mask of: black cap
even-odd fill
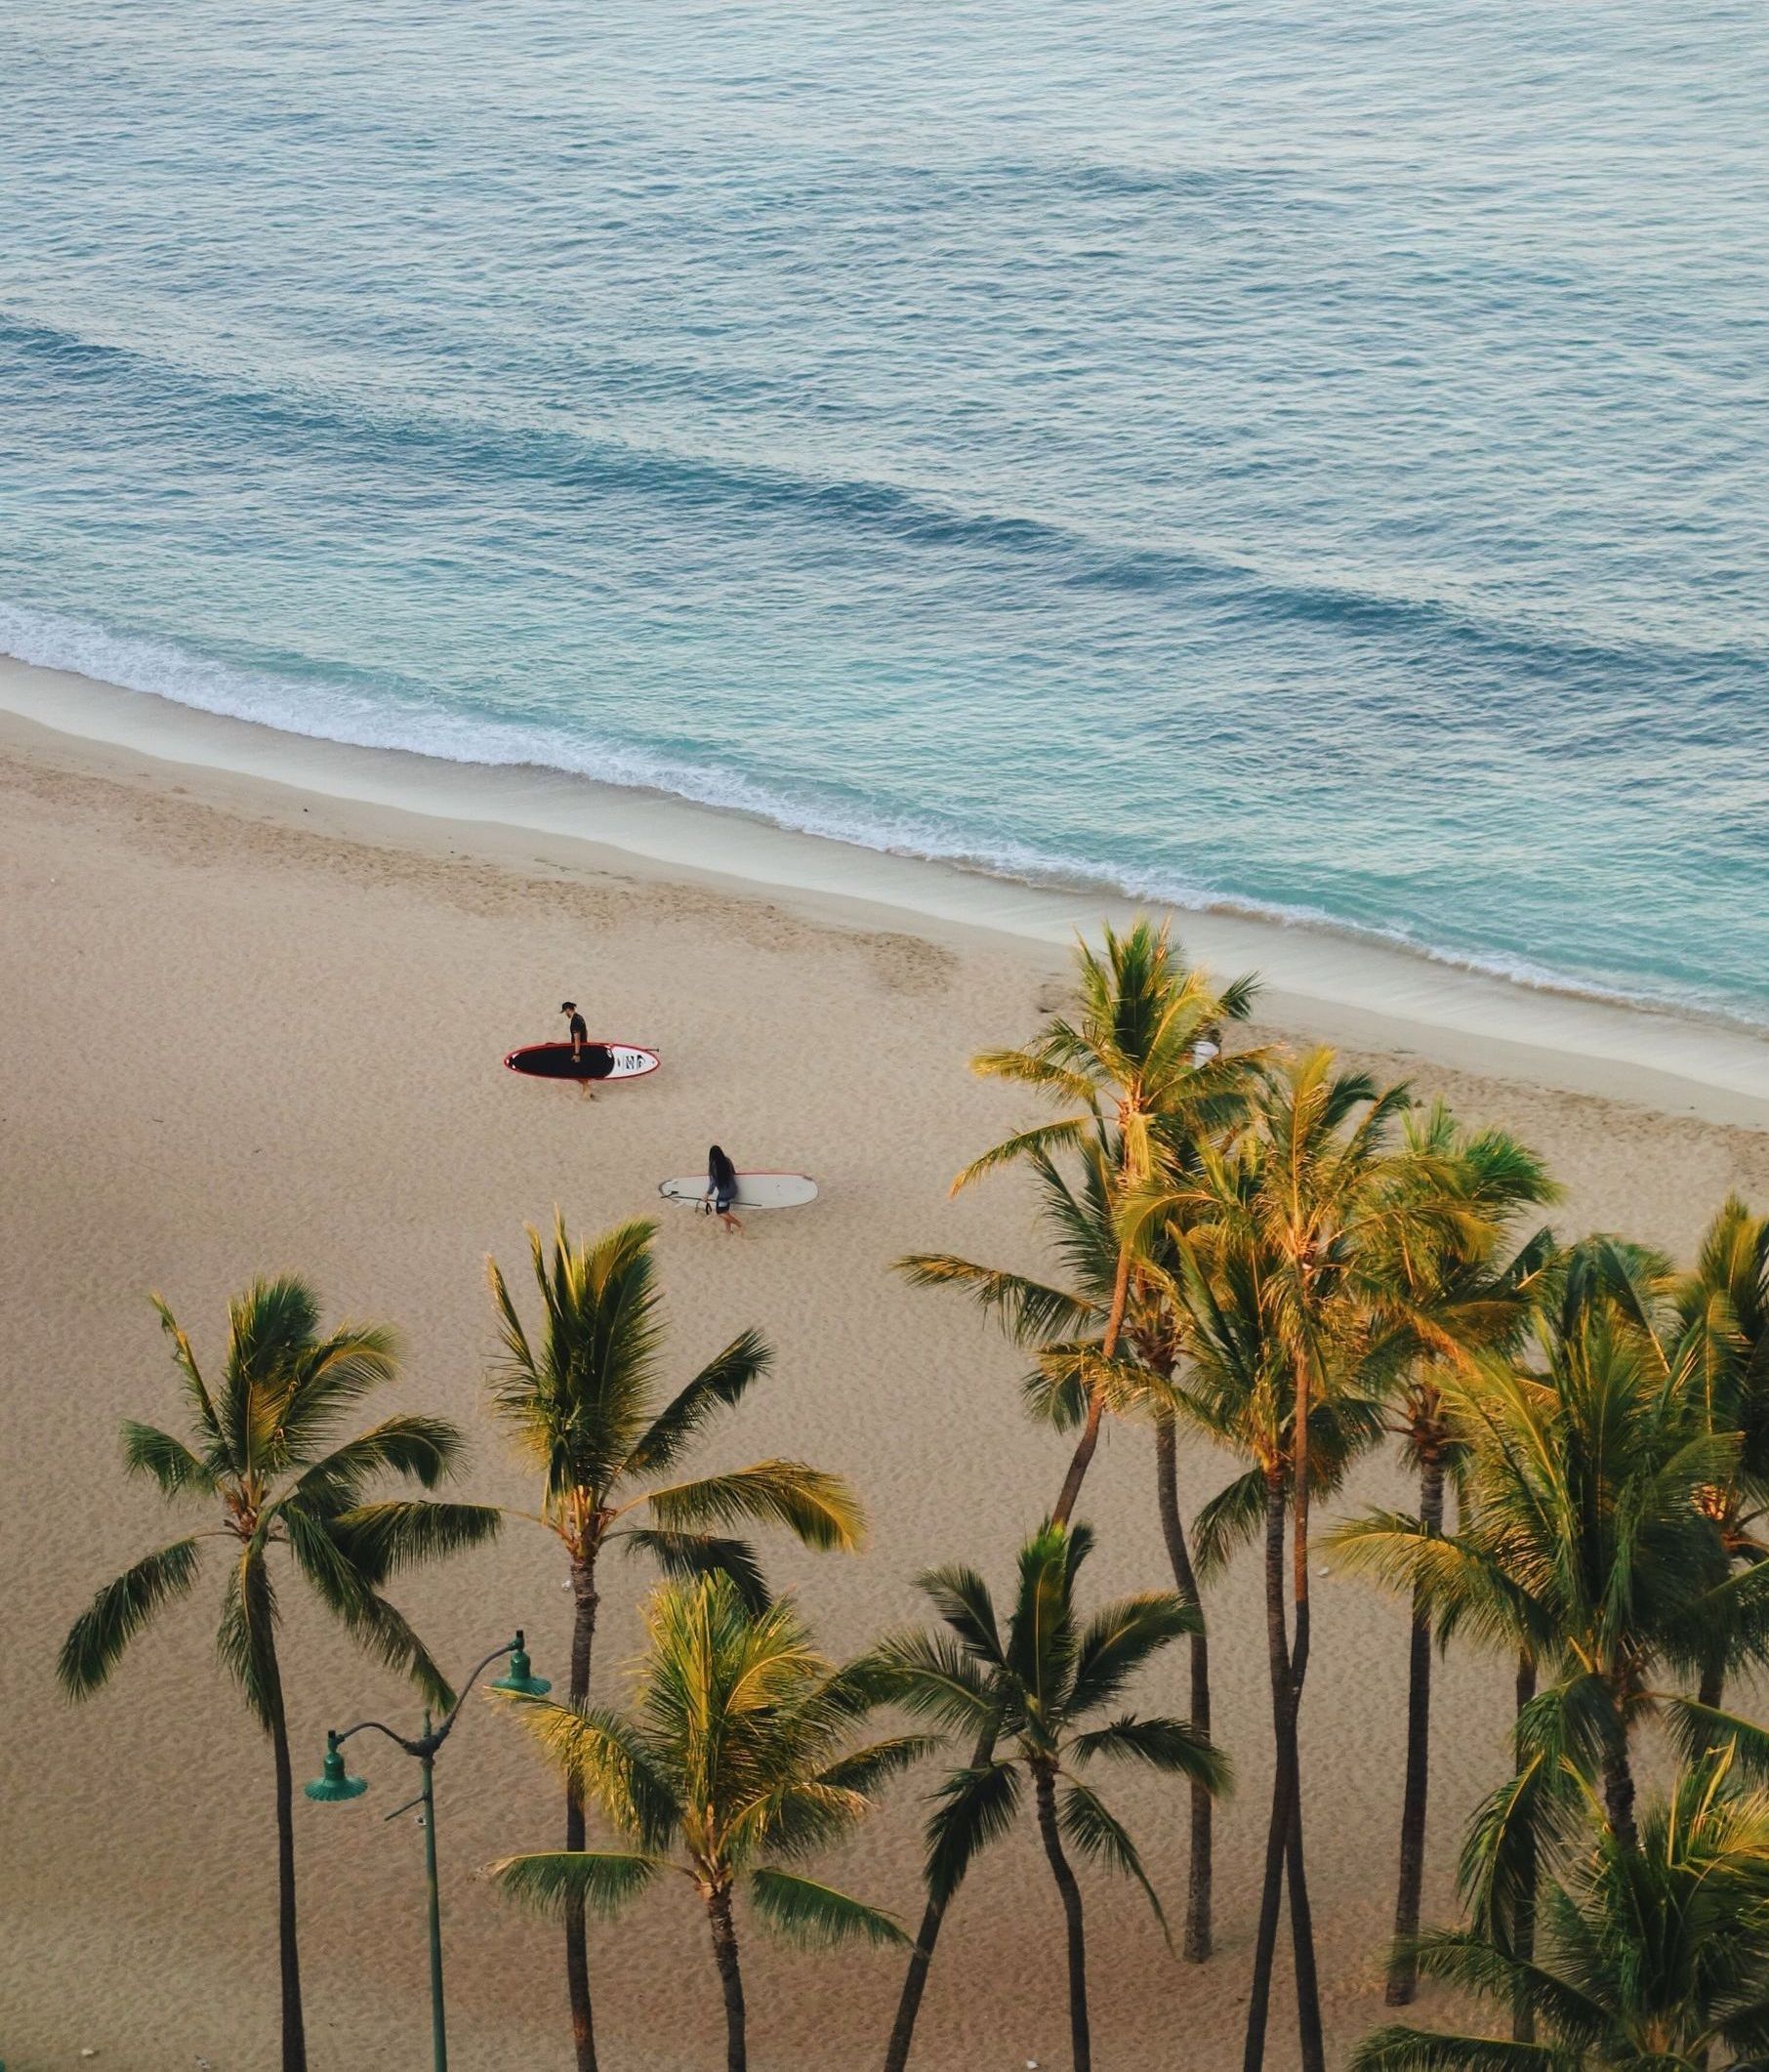
[[[560,1013],[571,1013],[576,1011],[576,1002],[567,1000],[561,1004]]]

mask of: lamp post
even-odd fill
[[[430,1710],[425,1711],[423,1734],[409,1740],[378,1720],[363,1720],[345,1730],[329,1730],[321,1776],[304,1787],[307,1798],[321,1803],[341,1803],[360,1797],[368,1788],[367,1780],[348,1773],[341,1745],[360,1730],[376,1730],[420,1763],[422,1782],[419,1795],[383,1818],[390,1821],[420,1806],[425,1831],[433,2060],[434,2072],[447,2072],[447,2059],[433,1788],[433,1761],[480,1674],[500,1657],[509,1656],[509,1672],[490,1687],[530,1696],[541,1696],[552,1688],[550,1680],[533,1677],[522,1631],[518,1630],[514,1639],[495,1648],[473,1669],[440,1726],[433,1726]]]

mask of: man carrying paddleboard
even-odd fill
[[[612,1059],[604,1048],[589,1046],[587,1023],[573,1000],[562,1002],[560,1012],[568,1016],[568,1033],[571,1046],[573,1068],[580,1072],[580,1091],[583,1098],[594,1100],[595,1095],[591,1082],[593,1078],[607,1073]]]

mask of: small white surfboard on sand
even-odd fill
[[[817,1198],[819,1190],[815,1181],[803,1175],[773,1172],[738,1172],[737,1192],[732,1206],[736,1209],[782,1209],[808,1204]],[[691,1206],[707,1206],[708,1178],[703,1174],[667,1180],[659,1183],[659,1193],[664,1199]]]

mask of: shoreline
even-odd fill
[[[395,847],[434,848],[649,882],[686,883],[740,898],[767,898],[831,925],[891,929],[949,944],[1016,945],[1057,968],[1075,934],[1143,910],[1170,915],[1189,953],[1223,977],[1253,969],[1263,978],[1257,1019],[1286,1033],[1504,1079],[1769,1132],[1769,1032],[1481,974],[1419,952],[1331,930],[1217,910],[1174,909],[1101,889],[1056,889],[786,829],[754,815],[535,767],[482,766],[293,733],[0,656],[0,741],[31,755],[55,754],[114,776],[146,762],[257,816],[300,818]]]

